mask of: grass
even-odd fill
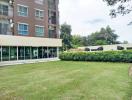
[[[130,100],[130,96],[132,96],[132,87],[131,79],[128,75],[128,70],[129,64],[119,63],[110,63],[88,62],[71,62],[60,61],[56,62],[51,62],[35,64],[16,65],[14,66],[4,67],[0,68],[0,100]]]

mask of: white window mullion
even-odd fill
[[[28,26],[29,28],[28,24],[24,23],[18,23],[18,34],[23,35],[28,35],[29,33],[29,29]],[[24,28],[25,26],[26,28],[27,29]]]
[[[27,17],[28,15],[28,6],[18,4],[18,9],[17,7],[18,12],[17,10],[19,16]]]

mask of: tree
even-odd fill
[[[72,37],[72,48],[77,48],[83,46],[88,46],[88,40],[86,36],[74,35]]]
[[[60,36],[62,40],[62,50],[65,51],[71,48],[72,47],[71,42],[72,38],[71,31],[72,31],[71,26],[66,23],[65,23],[61,25],[61,32]]]
[[[126,41],[123,41],[123,44],[128,44],[130,42]]]
[[[107,2],[108,6],[113,6],[118,5],[118,7],[114,9],[111,10],[110,15],[113,17],[115,17],[120,14],[120,15],[124,15],[128,14],[132,12],[132,0],[102,0],[106,2]],[[132,24],[132,23],[131,21],[128,25]]]
[[[107,38],[107,42],[108,41],[110,42],[108,43],[115,44],[118,37],[118,35],[113,32],[116,32],[109,27],[111,26],[107,26],[106,29],[106,34],[105,34]]]
[[[83,46],[83,38],[79,35],[73,35],[72,38],[72,47],[75,48],[82,46]]]
[[[112,44],[116,44],[117,42],[118,35],[114,33],[115,31],[110,28],[110,26],[105,27],[107,28],[100,28],[102,29],[98,32],[92,33],[92,34],[88,36],[88,45],[101,45]]]
[[[88,46],[88,38],[85,36],[83,36],[82,39],[82,45],[84,46]]]

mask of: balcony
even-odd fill
[[[1,5],[0,3],[0,19],[8,19],[13,17],[13,8],[10,8],[10,7],[6,5]]]
[[[54,26],[49,26],[49,34],[48,38],[59,38],[57,32],[56,27]]]
[[[48,9],[52,10],[56,10],[56,1],[54,0],[48,0]]]
[[[11,29],[9,24],[0,23],[0,35],[12,35]]]
[[[56,12],[53,11],[49,11],[49,15],[48,13],[49,17],[49,24],[57,24],[56,17]]]

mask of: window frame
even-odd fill
[[[18,16],[27,17],[28,17],[29,13],[29,7],[25,5],[18,4],[17,6],[17,10]],[[21,12],[19,7],[22,7],[27,8],[27,14],[26,15],[22,15],[20,14],[25,12]]]
[[[26,23],[18,23],[18,33],[19,35],[23,35],[24,36],[29,35],[29,24]],[[27,30],[23,30],[23,31],[27,31],[27,34],[21,34],[20,31],[22,30],[19,30],[20,26],[20,24],[22,25],[26,25],[27,26]]]
[[[9,24],[7,23],[0,22],[0,35],[3,35],[1,34],[6,35],[7,35],[9,31]]]
[[[40,1],[36,0],[34,0],[35,3],[40,5],[44,5],[44,0],[41,1],[41,0]]]
[[[10,15],[9,14],[9,6],[4,4],[0,4],[0,9],[1,15],[6,16]],[[8,7],[7,8],[5,12],[4,7]]]
[[[42,37],[44,36],[45,32],[44,26],[36,25],[35,26],[35,36]],[[43,33],[38,33],[41,34],[43,35],[36,35],[38,34],[36,30],[37,26],[39,28],[43,28]]]
[[[44,10],[39,9],[35,8],[35,18],[41,20],[45,19],[44,18]],[[36,14],[36,11],[39,11],[39,15]],[[43,15],[41,17],[41,13],[40,13],[41,11]]]

